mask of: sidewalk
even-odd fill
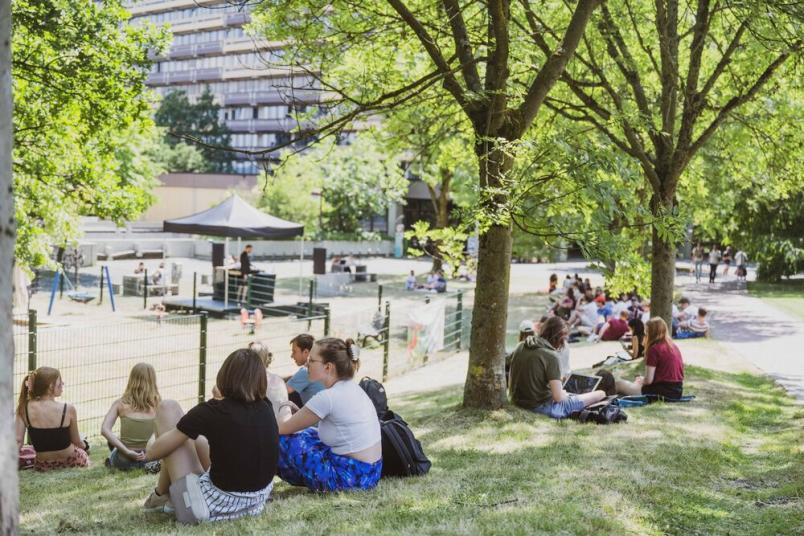
[[[705,283],[697,284],[690,282],[683,286],[683,294],[690,299],[693,306],[704,306],[711,314],[712,338],[717,341],[731,354],[736,354],[744,358],[774,379],[802,404],[804,404],[804,324],[789,315],[758,298],[749,295],[742,284],[731,280],[711,286]]]

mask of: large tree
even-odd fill
[[[420,99],[430,89],[437,89],[437,97],[458,107],[471,125],[472,143],[478,162],[479,201],[487,216],[480,224],[480,242],[468,372],[464,393],[464,406],[496,409],[506,402],[503,362],[511,255],[511,223],[507,208],[508,175],[516,161],[516,144],[532,127],[545,98],[563,72],[580,41],[588,21],[599,0],[579,0],[576,4],[543,3],[539,10],[562,28],[560,38],[546,51],[525,45],[530,41],[526,8],[506,0],[458,2],[454,0],[428,1],[388,0],[387,4],[370,0],[263,0],[255,26],[271,38],[289,42],[284,58],[293,61],[293,66],[317,77],[321,88],[338,100],[334,116],[319,129],[325,133],[351,122],[365,113],[379,113]]]
[[[163,33],[125,25],[128,15],[117,0],[16,0],[13,4],[14,151],[13,156],[16,213],[18,228],[16,255],[24,264],[36,266],[45,263],[52,244],[63,244],[76,236],[79,215],[94,215],[119,221],[133,217],[146,208],[151,200],[147,192],[154,180],[155,170],[135,146],[153,126],[150,120],[152,101],[144,84],[150,65],[149,50],[160,49],[166,42]]]
[[[547,100],[547,105],[567,117],[593,126],[640,166],[650,191],[651,227],[651,289],[652,311],[669,322],[674,283],[676,244],[684,231],[679,219],[678,187],[691,161],[721,127],[729,122],[739,108],[773,87],[773,80],[783,72],[789,59],[801,51],[800,12],[796,18],[793,5],[785,2],[739,2],[658,0],[654,1],[629,0],[602,5],[576,54],[576,61],[561,79],[567,91]],[[534,44],[547,53],[562,38],[553,25],[522,0]]]
[[[11,0],[0,0],[0,535],[7,536],[18,534],[18,508],[19,504],[17,462],[18,453],[14,426],[13,379],[14,352],[12,310],[12,274],[16,229],[13,198],[11,157],[13,144],[11,50]]]

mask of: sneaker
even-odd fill
[[[158,495],[155,489],[145,501],[143,507],[146,511],[157,512],[170,512],[174,511],[170,499],[169,492],[162,495]]]
[[[598,335],[593,333],[592,335],[591,333],[587,339],[588,342],[593,343],[597,342],[599,341],[599,337]]]
[[[159,460],[149,462],[145,463],[144,468],[145,472],[153,474],[158,474],[161,469],[161,461]]]

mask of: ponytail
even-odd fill
[[[18,401],[17,410],[17,415],[22,417],[25,405],[31,397],[32,387],[34,383],[36,371],[30,371],[23,380]]]
[[[48,394],[51,388],[61,377],[59,370],[51,367],[40,367],[33,371],[29,372],[26,376],[21,386],[17,409],[17,414],[22,416],[26,403],[30,400],[37,399]]]

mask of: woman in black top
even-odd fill
[[[156,440],[146,451],[146,461],[162,459],[162,469],[157,487],[145,503],[146,509],[168,511],[172,505],[178,521],[185,523],[231,519],[261,513],[272,489],[272,481],[277,469],[279,437],[277,425],[270,402],[266,399],[267,381],[264,366],[256,352],[242,348],[228,356],[217,375],[216,384],[222,397],[198,404],[185,415],[176,401],[163,400],[158,407],[156,418]]]
[[[645,330],[644,325],[641,319],[637,318],[629,320],[628,325],[631,335],[631,347],[629,352],[631,356],[631,359],[636,359],[644,357],[645,346],[644,345]]]
[[[22,447],[26,429],[36,452],[35,469],[41,471],[60,468],[77,467],[85,467],[89,465],[89,460],[86,452],[88,445],[79,435],[76,409],[72,404],[56,401],[62,394],[64,385],[59,370],[49,367],[40,367],[26,376],[21,388],[16,417],[16,436],[18,447]]]

